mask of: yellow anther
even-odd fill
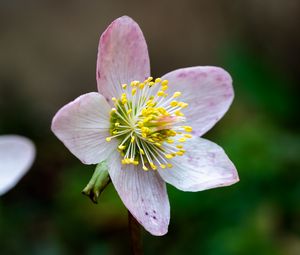
[[[188,104],[183,102],[179,102],[178,106],[179,105],[181,108],[185,108],[189,105]]]
[[[142,128],[144,125],[145,124],[141,121],[140,121],[136,124],[138,124],[138,127]]]
[[[114,131],[112,132],[114,135],[118,134],[118,131]]]
[[[132,144],[135,140],[135,136],[132,136],[131,138],[131,142]]]
[[[165,91],[169,88],[168,87],[167,85],[164,86],[163,87],[162,85],[161,90]]]
[[[137,89],[135,88],[134,89],[133,87],[132,92],[133,97],[136,93]]]
[[[149,82],[149,87],[151,87],[156,83],[153,82]]]
[[[144,171],[148,171],[148,169],[144,164],[143,167],[142,167]]]
[[[168,116],[171,115],[164,109],[166,108],[160,107],[156,109],[159,110],[157,111],[163,115]]]
[[[144,151],[141,149],[139,150],[142,155],[145,155]]]
[[[111,113],[113,113],[117,111],[116,108],[112,108],[111,111]]]
[[[178,102],[174,100],[175,101],[171,101],[170,104],[170,106],[175,107],[178,105]]]
[[[173,98],[177,98],[177,97],[181,96],[181,92],[176,92],[173,94]]]
[[[145,83],[140,83],[139,86],[140,89],[143,89],[145,85]]]
[[[173,144],[174,142],[174,140],[170,139],[169,138],[166,142],[170,144]]]
[[[146,133],[150,132],[150,129],[147,127],[142,127],[141,130],[142,132]]]
[[[122,104],[126,104],[127,102],[127,97],[125,93],[122,93],[121,98],[121,100]]]
[[[185,142],[187,140],[185,139],[187,138],[183,137],[177,140],[180,142]]]
[[[130,87],[134,87],[138,85],[139,83],[139,81],[132,81],[130,85],[132,86]]]
[[[156,142],[155,145],[159,147],[163,146],[159,143],[157,142]]]
[[[127,88],[127,84],[122,84],[122,88],[125,89]]]
[[[184,151],[178,151],[177,150],[176,155],[181,156],[184,154]]]
[[[176,131],[172,130],[169,130],[168,134],[169,132],[169,136],[176,136],[177,135]]]
[[[192,138],[192,135],[190,134],[184,134],[184,137],[188,138]]]
[[[151,82],[153,79],[153,77],[148,77],[147,80],[147,82]]]
[[[165,154],[165,156],[168,160],[169,159],[173,158],[173,155],[171,154]]]
[[[147,106],[149,107],[153,107],[155,104],[152,99],[149,99],[146,103]],[[147,109],[145,109],[146,111],[147,111]],[[149,110],[148,108],[148,112]]]
[[[122,164],[126,164],[126,163],[125,159],[122,159],[121,162]]]
[[[120,125],[121,124],[117,122],[113,125],[115,125],[115,127],[119,127]]]
[[[175,115],[178,116],[184,116],[184,115],[180,110],[176,110],[178,111],[175,111]]]
[[[175,146],[179,149],[182,149],[183,147],[183,145],[179,144]]]
[[[128,109],[127,112],[127,114],[130,114],[132,111],[132,109]]]
[[[121,150],[123,150],[127,147],[123,145],[119,145],[118,148]]]
[[[118,100],[114,97],[112,97],[112,101],[116,103],[117,101]]]
[[[164,91],[161,90],[157,92],[157,96],[164,96],[165,95]]]
[[[190,126],[185,126],[183,127],[186,132],[192,132],[192,127]]]
[[[155,83],[160,83],[161,82],[161,78],[156,78],[155,81]]]
[[[160,164],[160,167],[163,169],[167,168],[166,167],[166,165],[162,164]]]
[[[139,163],[139,161],[135,160],[132,162],[134,165],[138,165]]]
[[[164,80],[161,82],[162,86],[164,86],[168,85],[169,81],[168,83],[168,80]]]
[[[106,140],[108,142],[112,141],[111,140],[111,137],[107,137]]]
[[[167,166],[168,168],[172,168],[174,166],[172,164],[168,163]]]
[[[152,163],[149,163],[152,169],[155,170],[157,169],[157,166],[151,162]]]

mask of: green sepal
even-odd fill
[[[106,161],[102,161],[97,165],[95,170],[89,182],[86,187],[82,190],[82,194],[86,195],[87,196],[91,199],[93,203],[97,204],[99,196],[111,181],[109,176],[107,163]]]

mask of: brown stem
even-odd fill
[[[133,253],[133,255],[143,255],[142,243],[142,239],[141,236],[142,230],[140,225],[128,210],[128,223],[130,234],[131,242],[131,246]]]

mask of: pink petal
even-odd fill
[[[52,130],[55,134],[76,157],[86,164],[95,164],[107,159],[112,150],[117,148],[117,141],[113,140],[109,143],[104,139],[110,135],[109,130],[110,124],[109,120],[110,116],[110,107],[103,96],[95,92],[82,95],[59,110],[53,119],[52,124]]]
[[[200,191],[217,187],[228,186],[239,181],[239,177],[234,165],[229,159],[221,147],[205,139],[195,137],[186,142],[185,145],[186,153],[182,156],[175,157],[169,162],[173,164],[173,168],[169,169],[160,169],[159,173],[164,180],[179,189],[185,191]]]
[[[165,183],[161,178],[158,173],[151,170],[146,172],[133,165],[121,165],[119,156],[113,157],[110,163],[109,173],[113,183],[120,197],[127,208],[140,224],[153,235],[161,236],[167,233],[170,217],[170,207]]]
[[[217,121],[225,114],[232,102],[234,95],[232,84],[232,80],[229,74],[224,70],[220,68],[207,66],[202,67],[198,66],[199,67],[192,67],[175,70],[163,76],[162,79],[166,79],[169,80],[169,95],[177,91],[181,91],[183,95],[179,99],[189,104],[189,106],[183,110],[187,120],[187,125],[192,126],[195,134],[201,136],[214,126]]]
[[[118,97],[121,93],[121,84],[127,83],[127,84],[134,80],[143,81],[145,78],[150,76],[150,66],[147,45],[142,32],[138,24],[129,17],[124,16],[113,21],[101,36],[98,49],[98,54],[96,75],[98,86],[98,90],[110,101],[112,97]]]
[[[32,165],[35,155],[35,148],[32,142],[29,140],[27,138],[15,135],[2,135],[0,138],[0,196],[16,185],[18,181],[22,178]]]

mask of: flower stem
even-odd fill
[[[142,240],[141,235],[142,231],[141,226],[132,215],[128,210],[128,223],[131,241],[131,246],[133,253],[133,255],[142,255],[143,253],[142,244]]]

